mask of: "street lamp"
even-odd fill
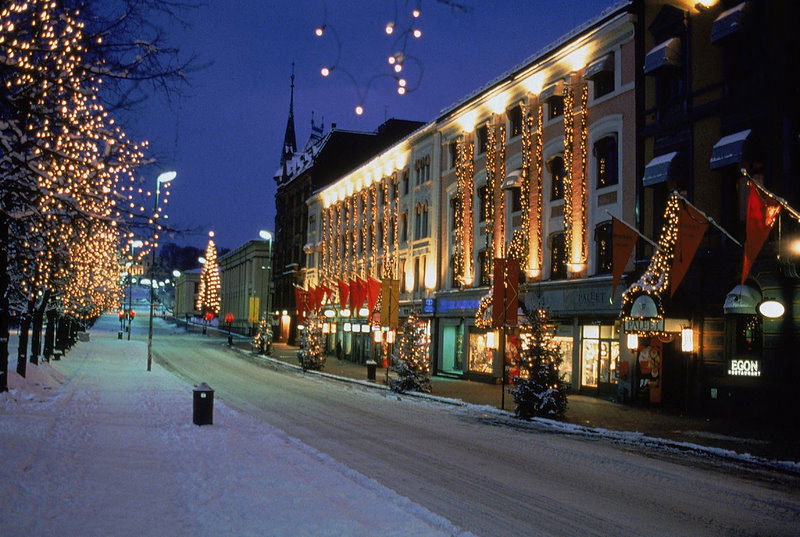
[[[271,291],[272,269],[272,248],[274,236],[270,231],[264,230],[259,230],[259,237],[269,242],[267,273],[267,280],[266,303],[266,308],[265,310],[267,313],[271,311]]]
[[[160,184],[167,183],[175,179],[177,172],[173,171],[162,172],[157,178],[155,194],[153,220],[153,239],[150,272],[151,281],[155,279],[154,269],[155,261],[155,254],[157,242],[158,203],[160,191]],[[147,362],[147,371],[151,371],[152,357],[153,314],[155,294],[153,286],[151,284],[150,291],[149,326],[148,339]]]
[[[132,286],[133,280],[131,275],[129,273],[128,279],[129,295],[128,322],[128,330],[127,339],[130,340],[132,328],[132,316],[129,314],[132,310]],[[140,240],[136,240],[131,243],[131,264],[132,262],[135,248],[139,248],[143,246],[143,242]]]

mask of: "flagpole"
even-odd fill
[[[741,170],[743,174],[748,180],[754,184],[763,192],[770,197],[776,201],[788,212],[797,220],[800,221],[800,214],[795,210],[782,198],[776,195],[768,190],[751,176],[749,174],[745,168],[742,168]]]
[[[617,217],[611,213],[607,210],[605,212],[610,216],[614,218],[634,232],[640,237],[653,246],[657,250],[661,251],[661,249],[656,243],[646,236],[640,232],[633,226],[629,224],[623,220]]]
[[[739,246],[742,247],[742,244],[737,240],[726,230],[720,225],[711,217],[699,209],[686,198],[680,194],[676,189],[674,192],[677,196],[683,200],[696,211],[709,221],[713,225],[717,228],[723,233],[732,241]]]

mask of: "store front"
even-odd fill
[[[465,290],[438,293],[435,300],[433,319],[438,329],[431,333],[436,335],[436,343],[432,352],[432,373],[438,375],[465,378],[494,382],[494,378],[499,376],[492,367],[493,358],[486,344],[486,331],[475,328],[475,313],[478,308],[479,300],[486,290]]]

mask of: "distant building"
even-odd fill
[[[182,272],[181,275],[174,280],[174,294],[175,298],[174,309],[174,316],[178,319],[186,318],[187,313],[189,316],[200,315],[195,307],[197,298],[201,272],[201,269],[193,269]]]
[[[294,286],[303,284],[306,265],[306,255],[303,250],[306,243],[308,212],[306,202],[314,192],[326,186],[422,125],[420,122],[390,119],[378,127],[377,132],[358,132],[337,129],[335,124],[331,124],[331,130],[324,134],[324,125],[315,125],[313,117],[311,123],[311,134],[303,150],[296,151],[293,106],[294,75],[292,77],[290,107],[280,164],[273,178],[278,186],[275,200],[276,206],[274,267],[274,310],[280,314],[281,324],[275,340],[295,343],[296,312]]]
[[[266,318],[271,306],[269,273],[271,266],[270,258],[272,241],[262,240],[252,240],[225,254],[219,258],[221,277],[221,298],[220,323],[224,323],[225,316],[229,313],[234,315],[233,331],[249,335],[260,320]]]

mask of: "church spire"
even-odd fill
[[[294,73],[295,62],[292,62],[292,69],[290,91],[290,103],[289,112],[282,151],[280,165],[286,172],[286,162],[291,159],[291,158],[297,150],[295,131],[293,103],[294,83],[295,76]]]

